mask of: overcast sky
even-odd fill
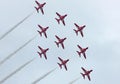
[[[74,83],[75,84],[112,84],[116,84],[120,83],[120,72],[119,74],[120,68],[120,54],[119,50],[120,42],[120,24],[119,26],[120,18],[120,9],[119,0],[85,0],[73,1],[45,0],[37,0],[42,3],[46,2],[44,9],[45,15],[36,12],[33,6],[37,6],[33,0],[12,0],[11,2],[7,0],[0,0],[0,37],[5,33],[21,20],[34,11],[34,14],[1,40],[0,41],[0,62],[6,57],[13,52],[30,39],[37,35],[38,35],[36,38],[2,65],[0,65],[0,80],[1,80],[25,63],[35,57],[35,60],[20,71],[14,75],[4,82],[4,84],[31,84],[35,80],[56,67],[57,69],[48,76],[37,83],[39,84],[68,84],[72,81],[79,77],[81,78]],[[48,61],[43,58],[40,58],[36,52],[40,50],[36,47],[39,45],[44,48],[51,48],[47,53]],[[58,60],[58,56],[64,59],[69,59],[71,60],[67,63],[68,71],[65,71],[65,69],[60,69],[57,64]],[[47,31],[48,38],[40,37],[37,30],[39,30],[37,24],[44,26],[49,26],[49,29]],[[86,25],[85,29],[83,30],[84,34],[84,38],[80,37],[80,33],[77,37],[73,29],[77,29],[75,28],[74,23],[81,25]],[[78,50],[77,46],[78,44],[84,47],[88,47],[90,48],[86,51],[87,59],[85,60],[82,55],[81,59],[76,52]],[[64,43],[66,49],[58,48],[54,42],[56,40],[55,35],[57,35],[62,38],[67,37]],[[58,25],[58,24],[54,18],[57,17],[56,12],[58,12],[62,15],[67,14],[69,15],[65,18],[66,26],[63,26],[63,24]],[[93,69],[90,75],[91,77],[91,81],[88,81],[88,79],[83,79],[80,73],[83,72],[80,67],[83,67],[89,70]]]

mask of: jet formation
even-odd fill
[[[79,32],[81,36],[84,37],[83,30],[86,26],[86,25],[79,26],[77,23],[74,23],[74,26],[78,29],[73,29],[73,30],[76,34],[77,37],[78,35]],[[55,35],[55,37],[57,40],[58,41],[54,41],[58,48],[60,44],[63,50],[64,49],[65,49],[64,45],[64,41],[68,38],[67,37],[61,38],[59,36]],[[58,24],[60,24],[60,20],[64,26],[66,25],[65,20],[65,19],[67,16],[67,14],[61,15],[60,13],[56,12],[56,15],[59,17],[54,19],[56,20]],[[46,27],[42,27],[42,26],[38,24],[37,26],[41,29],[36,31],[40,34],[41,37],[43,33],[46,39],[48,37],[46,33],[46,31],[50,28],[48,26]],[[86,50],[88,50],[88,47],[84,48],[83,48],[79,45],[76,46],[80,49],[77,51],[76,51],[80,58],[82,53],[82,55],[83,55],[85,59],[87,58],[86,55]],[[58,57],[58,58],[61,63],[57,63],[61,70],[62,69],[62,65],[64,67],[66,71],[68,70],[67,67],[66,63],[67,64],[69,60],[69,59],[64,60],[60,57]],[[39,6],[37,7],[35,7],[35,8],[38,14],[39,12],[40,9],[41,11],[41,13],[44,14],[43,8],[46,3],[47,2],[42,3],[42,4],[37,1],[34,2]],[[90,79],[91,81],[90,74],[93,70],[86,70],[85,68],[81,67],[81,69],[85,72],[83,73],[79,73],[83,76],[84,80],[86,75],[87,76],[90,82]],[[37,52],[40,57],[42,57],[42,54],[47,61],[47,59],[46,53],[49,49],[50,48],[44,49],[39,46],[37,47],[39,48],[41,52]]]
[[[4,62],[10,58],[20,50],[26,46],[28,44],[34,39],[35,39],[36,36],[34,37],[28,41],[23,45],[20,47],[15,51],[9,55],[2,61],[1,60],[0,65],[4,63]],[[2,80],[1,79],[0,84],[2,83],[15,74],[23,68],[34,60],[33,58],[32,60],[31,60],[27,62],[19,68],[17,69]],[[79,31],[81,35],[83,37],[84,37],[83,30],[86,26],[87,25],[84,25],[80,26],[76,23],[73,24],[75,25],[77,29],[73,29],[72,31],[74,30],[77,36],[78,36]],[[0,36],[0,40],[2,39],[8,34],[12,31],[22,23],[34,13],[32,13],[30,14],[21,21],[18,23],[12,28],[1,37]],[[60,24],[60,20],[64,26],[66,25],[64,20],[67,16],[67,14],[63,15],[62,15],[57,12],[56,11],[56,15],[59,17],[54,19],[56,20],[58,24]],[[41,52],[37,51],[37,52],[40,58],[42,58],[42,54],[47,61],[47,57],[46,53],[48,52],[49,48],[47,48],[45,49],[39,46],[38,47],[40,51]],[[46,2],[42,3],[40,3],[37,1],[34,2],[36,3],[38,7],[35,6],[34,8],[36,9],[37,13],[39,13],[39,9],[44,16],[44,12],[43,8],[46,4]],[[90,73],[94,70],[86,70],[85,68],[81,67],[81,68],[83,71],[83,73],[80,73],[85,80],[85,77],[87,77],[90,82],[91,80]],[[55,63],[57,64],[55,65],[59,64],[57,65],[61,68],[59,69],[62,69],[62,65],[64,67],[66,71],[68,70],[67,67],[66,63],[67,64],[69,60],[69,59],[64,60],[60,57],[58,57],[58,58],[61,63]],[[41,31],[37,30],[37,31],[40,35],[41,37],[43,33],[44,35],[47,39],[47,36],[46,31],[47,31],[49,27],[48,26],[46,27],[42,27],[42,26],[38,24],[38,28],[39,27]],[[58,48],[60,43],[62,47],[64,50],[65,46],[64,48],[64,44],[63,42],[68,38],[66,37],[61,39],[61,38],[56,35],[54,36],[56,37],[58,41],[54,41],[56,44]],[[76,51],[80,57],[82,53],[83,55],[86,60],[86,53],[85,53],[88,48],[89,47],[83,48],[79,45],[76,46],[81,50],[77,51]],[[42,77],[41,76],[40,80],[42,79],[55,70],[56,69],[52,70],[46,74]],[[39,80],[38,78],[36,82],[35,80],[35,83]]]

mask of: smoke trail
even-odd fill
[[[30,84],[34,84],[38,83],[38,82],[46,77],[51,73],[56,70],[56,68],[48,72],[41,77],[36,80]]]
[[[4,59],[0,62],[0,66],[1,65],[9,59],[15,54],[23,48],[33,40],[34,40],[37,35],[36,35],[31,39],[29,40],[24,44],[12,53],[10,54]]]
[[[7,35],[11,32],[21,24],[35,12],[33,12],[31,13],[25,17],[25,18],[15,25],[13,27],[0,37],[0,41],[1,40]]]
[[[69,83],[69,84],[73,84],[74,83],[78,80],[79,80],[80,77],[77,78]]]
[[[1,79],[0,84],[4,83],[5,81],[15,74],[21,70],[26,66],[32,62],[32,61],[36,59],[34,57],[33,59],[27,62],[21,66],[13,72],[7,76],[2,80]]]

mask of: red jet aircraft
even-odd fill
[[[42,32],[47,39],[47,36],[46,32],[49,27],[45,27],[45,28],[39,25],[37,26],[42,30],[40,31],[37,30],[41,37],[42,36]]]
[[[61,65],[60,63],[57,63],[62,70],[62,65],[63,65],[67,72],[67,68],[66,64],[69,60],[70,59],[64,60],[59,57],[57,58],[61,61]]]
[[[68,14],[62,15],[61,15],[57,12],[55,13],[58,15],[59,19],[57,18],[55,18],[57,21],[59,25],[61,20],[62,22],[65,27],[65,21],[64,20],[67,15]]]
[[[44,13],[43,8],[46,3],[45,1],[43,4],[42,4],[37,1],[35,1],[38,6],[39,7],[35,7],[35,8],[39,14],[39,8],[41,11],[43,15]]]
[[[68,39],[66,38],[61,39],[56,35],[54,36],[57,38],[58,42],[55,41],[55,42],[58,48],[60,43],[61,45],[64,50],[64,43],[63,45],[64,40]]]
[[[40,52],[37,52],[41,58],[42,57],[42,53],[47,61],[47,59],[46,53],[49,49],[50,48],[44,49],[39,46],[37,47],[41,50],[41,54]]]
[[[85,72],[80,74],[83,76],[84,80],[86,75],[87,76],[90,82],[90,79],[91,81],[90,74],[93,70],[85,70],[82,66],[81,69]]]
[[[77,52],[79,56],[81,56],[81,52],[86,60],[86,54],[85,53],[88,48],[89,47],[83,48],[78,45],[77,45],[80,50],[81,51],[75,51]]]
[[[85,26],[87,25],[79,26],[75,23],[74,24],[77,28],[77,30],[73,29],[75,32],[77,36],[79,31],[81,35],[83,37],[84,36],[82,30],[85,28],[83,27],[87,27]]]

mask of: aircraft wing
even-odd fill
[[[75,22],[74,24],[78,29],[79,27]]]
[[[62,62],[63,61],[59,56],[58,59]]]
[[[63,25],[65,25],[65,21],[63,19],[62,21]]]
[[[40,9],[42,13],[43,15],[44,13],[43,8],[40,8]]]
[[[67,66],[65,65],[64,66],[64,67],[67,71]]]
[[[80,31],[82,38],[84,36],[82,30]]]
[[[77,45],[80,50],[82,50],[82,46],[81,48],[79,45]]]
[[[86,74],[86,70],[82,67],[81,68]]]
[[[43,50],[39,45],[38,48],[42,51]]]
[[[59,41],[60,39],[56,34],[55,36]]]
[[[50,27],[46,27],[46,31],[48,28]]]
[[[45,54],[44,52],[44,56],[47,61],[47,59],[46,52]]]
[[[45,31],[44,34],[47,39],[47,35]]]
[[[42,30],[43,27],[40,25],[37,26]]]
[[[86,59],[86,55],[87,54],[83,53],[84,58]]]
[[[38,6],[41,4],[37,1],[35,1]]]
[[[62,48],[64,49],[64,45],[65,44],[61,43]]]
[[[61,16],[57,11],[56,14],[60,17]]]
[[[45,3],[47,2],[43,3],[43,5],[47,4]]]
[[[89,73],[87,76],[90,81],[91,79]]]

